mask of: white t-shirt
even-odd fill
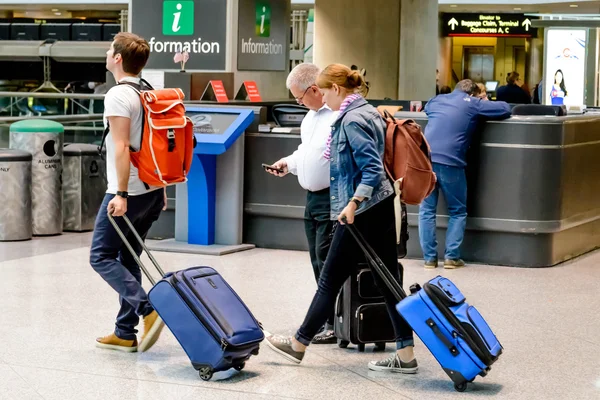
[[[143,115],[140,97],[137,91],[129,85],[123,84],[112,87],[105,96],[104,105],[104,125],[106,129],[108,121],[108,117],[123,117],[130,118],[130,146],[137,150],[140,148],[141,142]],[[110,131],[106,139],[106,158],[108,187],[106,193],[115,194],[118,190],[118,180],[115,159],[115,145]],[[130,196],[142,195],[157,188],[146,189],[145,185],[139,178],[137,169],[132,164],[130,167],[130,175],[128,187],[128,192]],[[128,77],[121,80],[120,82],[128,81],[139,84],[140,80],[138,78]]]

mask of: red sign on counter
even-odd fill
[[[223,82],[220,80],[213,80],[209,82],[211,82],[215,95],[217,102],[221,103],[225,103],[229,102],[229,100],[226,93]]]
[[[217,101],[219,103],[228,103],[229,101],[223,82],[220,80],[211,80],[208,84],[202,96],[201,95],[201,100],[213,101]]]
[[[255,81],[244,81],[241,87],[236,96],[236,100],[248,100],[251,102],[261,102],[262,100],[259,90]]]

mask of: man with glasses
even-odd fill
[[[327,140],[331,130],[331,126],[337,118],[339,112],[334,112],[324,104],[323,97],[319,89],[316,85],[316,80],[321,70],[313,64],[303,63],[294,68],[287,78],[287,86],[298,103],[307,107],[309,111],[302,121],[301,128],[301,143],[296,151],[291,155],[276,162],[273,167],[283,170],[283,173],[267,170],[271,174],[282,177],[290,173],[298,176],[299,183],[307,192],[307,197],[304,220],[312,266],[317,283],[330,246],[330,236],[333,224],[330,218],[330,196],[329,192],[330,180],[330,163],[324,156]],[[334,312],[332,308],[331,314],[322,332],[315,336],[312,343],[317,344],[330,344],[338,342],[333,332]]]

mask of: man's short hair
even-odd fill
[[[464,79],[457,83],[455,90],[457,90],[461,91],[470,95],[477,96],[479,93],[479,89],[476,83],[469,79]]]
[[[514,71],[512,72],[511,72],[507,75],[506,80],[508,84],[513,84],[519,79],[520,75],[518,72]]]
[[[121,32],[116,35],[113,43],[114,55],[121,54],[123,62],[123,71],[129,74],[138,75],[145,66],[148,60],[150,52],[150,48],[148,42],[141,37],[132,33]]]
[[[289,90],[292,85],[296,85],[299,90],[307,90],[311,86],[316,84],[316,81],[321,71],[319,67],[311,63],[302,63],[295,67],[290,73],[287,78],[286,85]]]

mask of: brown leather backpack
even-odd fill
[[[432,169],[431,154],[430,148],[419,125],[412,120],[399,120],[393,117],[388,111],[384,109],[383,114],[387,124],[385,143],[384,164],[387,174],[394,183],[396,193],[405,204],[418,205],[435,189],[436,176]]]

